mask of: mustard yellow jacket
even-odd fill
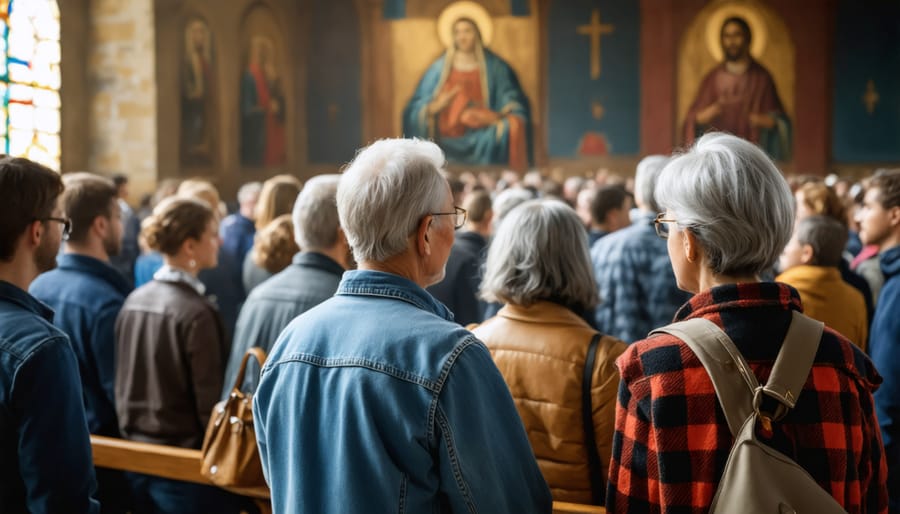
[[[776,281],[782,282],[795,288],[800,294],[803,310],[806,315],[823,322],[829,327],[837,331],[865,351],[867,346],[868,328],[868,320],[865,301],[861,293],[842,279],[838,268],[806,265],[798,265],[787,270],[777,277]]]
[[[544,477],[550,487],[554,500],[581,503],[592,503],[587,455],[582,424],[582,379],[588,346],[596,331],[571,310],[550,302],[539,302],[528,307],[507,305],[496,316],[473,328],[474,334],[487,345],[509,388]],[[605,335],[598,345],[591,389],[593,418],[596,444],[602,466],[602,476],[606,478],[611,450],[619,375],[614,361],[626,348],[625,343]]]

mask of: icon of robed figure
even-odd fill
[[[529,102],[520,85],[514,70],[501,58],[484,46],[480,29],[473,19],[460,17],[452,25],[453,44],[428,68],[403,113],[403,136],[433,139],[443,149],[449,161],[473,165],[501,164],[516,170],[525,170],[532,163],[532,140]]]
[[[702,134],[711,130],[726,131],[757,144],[775,160],[789,160],[791,156],[792,129],[770,72],[750,55],[752,33],[749,25],[742,17],[731,17],[724,21],[721,31],[721,42],[724,60],[706,75],[687,114],[684,125],[684,146],[689,146]]]

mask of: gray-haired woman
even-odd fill
[[[587,245],[587,235],[575,211],[559,200],[531,200],[513,209],[501,225],[489,249],[481,294],[487,301],[498,301],[506,304],[497,315],[472,330],[487,345],[513,396],[541,470],[556,500],[583,503],[599,502],[604,488],[611,448],[617,378],[614,361],[626,348],[623,342],[605,335],[598,340],[590,385],[590,415],[595,444],[588,449],[582,421],[582,387],[589,346],[597,332],[583,318],[597,303],[598,297]],[[599,495],[592,494],[592,483],[589,471],[589,453],[598,457],[594,487],[599,489]]]
[[[728,134],[710,133],[701,138],[692,149],[670,161],[657,181],[657,201],[665,211],[656,220],[658,234],[668,240],[668,250],[679,287],[695,294],[676,314],[676,321],[701,317],[718,325],[736,345],[760,382],[766,382],[796,310],[802,310],[799,294],[787,284],[760,282],[759,274],[773,265],[791,236],[795,204],[787,183],[772,161],[755,145]],[[678,511],[705,512],[709,508],[734,441],[710,379],[698,358],[683,341],[666,333],[633,343],[617,361],[621,376],[606,510],[612,514],[637,511],[669,512]],[[794,409],[757,435],[769,445],[796,461],[849,512],[886,512],[887,504],[883,450],[874,413],[872,393],[881,380],[868,358],[844,337],[827,327],[822,335],[810,375]]]

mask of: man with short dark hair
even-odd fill
[[[591,222],[589,228],[589,242],[591,246],[599,239],[617,230],[627,227],[630,223],[629,213],[632,205],[631,197],[622,185],[603,186],[595,191],[590,203]]]
[[[795,288],[800,295],[804,313],[836,330],[862,349],[866,348],[868,332],[868,318],[864,296],[860,292],[842,279],[839,267],[848,236],[847,227],[831,217],[816,215],[798,220],[791,239],[780,256],[780,268],[782,272],[776,279]]]
[[[77,358],[89,431],[93,434],[120,438],[114,403],[115,320],[132,287],[110,264],[110,258],[118,254],[121,248],[123,227],[116,189],[112,181],[90,173],[74,173],[63,176],[66,188],[61,197],[61,207],[65,216],[72,220],[72,231],[67,241],[64,254],[57,259],[58,268],[39,276],[31,285],[29,292],[55,311],[54,324],[69,336]],[[105,513],[128,511],[127,485],[121,473],[108,470],[98,470],[98,497]]]
[[[863,205],[857,216],[860,226],[860,237],[864,245],[877,245],[879,249],[880,263],[885,280],[880,293],[870,331],[870,353],[873,362],[883,378],[883,382],[874,395],[877,414],[881,430],[888,466],[888,486],[891,512],[900,510],[900,314],[900,232],[900,169],[879,173],[873,178],[865,195]]]
[[[478,299],[478,291],[481,280],[481,269],[485,256],[485,249],[492,231],[493,214],[491,197],[485,190],[475,190],[467,196],[463,206],[467,212],[467,220],[464,229],[457,234],[447,262],[445,278],[440,282],[427,288],[432,295],[446,305],[454,314],[454,320],[464,326],[473,323],[479,323],[484,320],[485,303]]]
[[[3,156],[0,160],[0,257],[0,410],[0,509],[4,512],[94,514],[99,512],[99,503],[92,498],[96,484],[77,361],[67,336],[52,324],[53,311],[26,292],[37,275],[54,268],[61,242],[71,228],[71,221],[64,217],[57,200],[64,188],[58,173],[26,159]]]

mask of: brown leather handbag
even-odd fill
[[[240,387],[243,383],[247,364],[251,355],[258,361],[261,368],[266,359],[266,353],[260,348],[254,347],[249,349],[244,356],[231,393],[225,401],[217,403],[213,410],[206,432],[202,448],[202,463],[201,474],[214,484],[240,494],[256,497],[264,497],[268,495],[268,489],[263,475],[255,437],[252,413],[252,394],[241,392]]]

